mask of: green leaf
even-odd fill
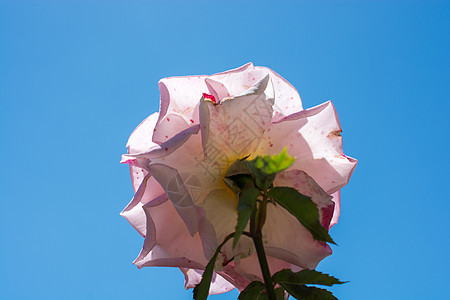
[[[235,247],[238,241],[249,221],[251,215],[256,205],[257,198],[260,194],[259,190],[255,188],[251,188],[243,190],[239,194],[239,201],[237,209],[238,209],[238,219],[235,232],[233,244],[233,248]]]
[[[294,272],[289,269],[283,269],[272,276],[273,281],[280,284],[282,283],[295,284],[313,284],[331,286],[335,284],[340,284],[347,283],[341,281],[334,277],[324,273],[313,270],[304,269],[298,272]]]
[[[234,181],[229,178],[224,177],[223,180],[226,186],[238,197],[240,190],[238,186],[234,183]]]
[[[237,197],[240,190],[245,188],[254,187],[253,179],[251,176],[251,172],[244,161],[248,157],[244,157],[246,158],[239,159],[233,162],[228,168],[223,179],[225,183],[230,189],[230,190],[234,192]]]
[[[259,281],[253,281],[241,292],[238,298],[240,300],[269,300],[268,295],[266,292],[265,288],[265,284]],[[284,300],[284,289],[282,288],[277,288],[276,290],[275,288],[276,299],[279,300]]]
[[[250,174],[250,170],[249,170],[245,161],[245,160],[247,157],[243,159],[239,159],[235,161],[228,167],[224,177],[230,177],[235,175]]]
[[[253,281],[241,292],[238,298],[240,300],[253,300],[258,299],[258,297],[262,292],[265,288],[265,284],[259,281]]]
[[[338,300],[330,291],[323,289],[315,287],[310,287],[303,285],[293,285],[285,283],[279,285],[285,288],[287,292],[297,299],[306,300]]]
[[[275,291],[276,296],[277,300],[284,300],[285,296],[285,293],[283,288],[276,288]]]
[[[311,232],[315,240],[329,242],[335,244],[325,228],[321,225],[318,208],[311,198],[300,194],[296,189],[288,187],[274,187],[268,192],[268,196],[278,203],[296,217],[303,226]]]
[[[260,169],[260,163],[262,160],[261,156],[256,158],[256,159],[251,161],[247,161],[246,163],[251,172],[251,174],[255,181],[257,187],[261,190],[266,190],[272,186],[276,174],[269,174],[265,173],[263,169],[264,167],[263,165]]]
[[[254,183],[253,179],[251,175],[241,174],[237,174],[239,175],[235,175],[228,177],[224,178],[225,183],[230,186],[231,184],[231,188],[234,192],[234,190],[242,190],[254,187]]]
[[[219,252],[216,251],[215,255],[213,257],[209,262],[206,267],[202,276],[200,283],[196,285],[193,291],[193,299],[198,300],[206,300],[209,294],[209,290],[211,282],[214,269],[215,262],[217,258]]]

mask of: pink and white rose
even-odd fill
[[[122,214],[145,239],[143,248],[134,263],[139,268],[151,266],[179,267],[184,274],[186,288],[194,287],[201,279],[202,272],[217,247],[229,233],[234,232],[237,219],[237,199],[223,182],[226,169],[234,160],[250,155],[250,159],[260,155],[278,154],[285,146],[296,161],[292,166],[277,177],[274,186],[289,186],[310,197],[318,206],[322,224],[326,228],[331,228],[338,220],[340,209],[340,189],[347,183],[358,161],[343,154],[340,123],[333,104],[328,102],[304,111],[299,94],[294,87],[272,70],[249,63],[239,68],[209,76],[192,76],[164,78],[159,83],[161,98],[159,113],[152,114],[139,125],[131,135],[127,145],[128,153],[122,156],[122,163],[128,163],[135,195]],[[285,268],[296,270],[315,268],[320,261],[332,252],[327,243],[315,241],[310,233],[289,213],[282,207],[269,205],[263,233],[264,246],[272,274]],[[232,240],[225,245],[217,262],[210,293],[222,293],[237,287],[240,291],[253,280],[263,278],[251,239],[242,236],[236,248],[232,249]]]

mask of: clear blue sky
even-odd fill
[[[318,269],[352,282],[332,289],[340,299],[449,299],[449,235],[450,199],[446,190],[449,185],[450,43],[450,1],[310,1],[202,1],[1,1],[0,5],[0,148],[2,160],[0,170],[0,299],[191,299],[193,292],[184,290],[182,273],[175,269],[149,268],[138,270],[132,263],[144,241],[119,213],[133,196],[127,165],[119,164],[128,136],[141,121],[159,108],[158,79],[171,75],[209,74],[230,69],[251,61],[256,65],[268,66],[288,79],[299,91],[305,108],[330,100],[334,102],[341,120],[346,154],[360,159],[349,185],[342,190],[342,212],[340,222],[331,232],[339,247],[333,246],[334,254],[320,263]],[[229,293],[212,299],[236,299],[238,293]]]

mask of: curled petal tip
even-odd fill
[[[122,158],[120,162],[121,164],[125,164],[134,165],[135,159],[136,158],[133,158],[122,156]]]

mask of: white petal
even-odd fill
[[[177,170],[162,164],[151,164],[148,168],[149,174],[153,176],[165,190],[166,194],[171,201],[178,213],[185,223],[192,237],[197,232],[198,226],[198,216],[196,208],[192,199],[180,175]]]
[[[234,286],[220,275],[215,272],[214,271],[209,291],[209,294],[219,294],[231,291],[235,288]],[[203,270],[189,269],[183,268],[182,271],[185,275],[185,289],[194,288],[202,280]]]
[[[288,153],[296,158],[296,160],[292,168],[302,170],[312,177],[328,194],[332,194],[344,186],[348,181],[357,163],[355,159],[345,156],[342,149],[342,138],[340,135],[341,129],[335,109],[331,102],[327,102],[314,108],[296,113],[285,118],[278,122],[272,123],[261,142],[260,146],[257,152],[262,155],[273,154],[278,154],[284,147],[288,146]]]

